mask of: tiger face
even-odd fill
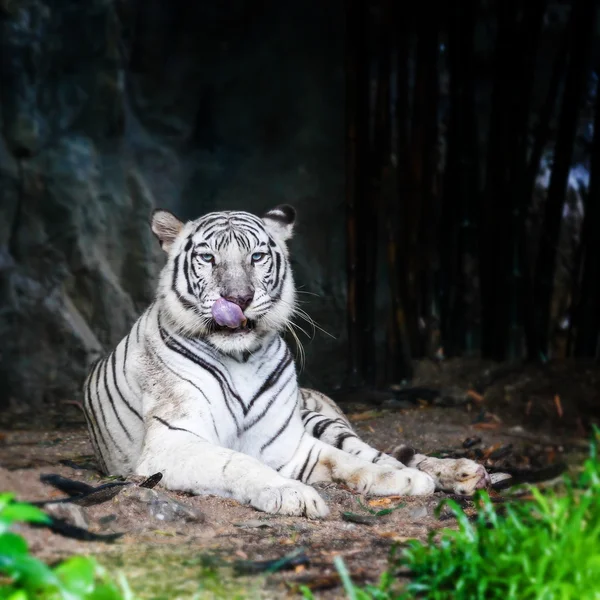
[[[158,300],[162,302],[161,311],[174,329],[187,335],[204,338],[222,353],[231,354],[249,352],[259,346],[267,333],[281,331],[286,327],[294,311],[295,291],[286,242],[292,235],[296,211],[285,204],[267,212],[262,219],[249,213],[229,211],[211,213],[185,224],[168,211],[158,209],[152,215],[152,229],[168,258],[159,280]]]

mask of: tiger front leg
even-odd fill
[[[296,480],[286,478],[270,467],[245,454],[215,445],[189,429],[189,423],[168,423],[162,419],[151,423],[147,430],[143,449],[135,471],[137,475],[147,476],[159,472],[163,474],[162,484],[170,490],[189,492],[195,494],[212,494],[229,497],[267,513],[317,518],[326,516],[329,511],[324,501],[315,489]]]
[[[404,464],[417,469],[427,474],[435,481],[436,489],[446,492],[464,496],[472,496],[477,490],[488,488],[491,482],[490,476],[483,466],[472,460],[463,458],[459,459],[441,459],[420,454],[408,446],[403,445],[396,447],[391,454]]]
[[[425,473],[416,469],[408,468],[401,469],[372,463],[333,447],[304,433],[304,435],[295,456],[280,472],[286,475],[298,479],[304,483],[331,482],[342,483],[362,494],[381,496],[392,495],[405,495],[409,496],[428,495],[434,492],[435,486],[433,479]]]

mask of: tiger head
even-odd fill
[[[269,332],[280,332],[287,326],[295,307],[295,290],[286,241],[292,237],[296,211],[290,206],[283,205],[270,210],[261,218],[246,212],[228,211],[211,213],[185,224],[168,211],[159,209],[153,212],[151,226],[168,258],[159,280],[158,300],[161,304],[161,312],[175,330],[185,335],[203,338],[222,353],[234,354],[252,351],[258,347]]]

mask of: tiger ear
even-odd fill
[[[291,205],[280,205],[266,212],[263,218],[267,231],[274,237],[281,241],[286,241],[292,237],[296,216],[296,211]]]
[[[183,223],[172,213],[166,210],[161,209],[157,209],[152,212],[151,225],[152,231],[158,239],[162,249],[166,252],[169,251],[173,243],[183,227]]]

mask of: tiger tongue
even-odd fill
[[[228,301],[224,298],[221,298],[213,304],[211,311],[214,319],[220,326],[225,326],[234,329],[245,326],[247,320],[240,307],[236,304]]]

